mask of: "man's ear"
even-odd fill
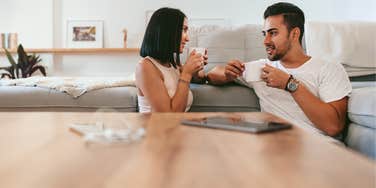
[[[299,42],[299,38],[301,33],[300,34],[300,29],[297,27],[296,27],[290,32],[292,32],[292,36],[294,40],[298,40]]]

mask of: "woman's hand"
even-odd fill
[[[203,55],[204,61],[203,60],[205,66],[206,65],[208,64],[208,52],[206,48],[205,50],[205,54]]]
[[[192,75],[196,73],[201,70],[203,70],[204,64],[205,66],[205,56],[203,56],[200,54],[196,54],[195,50],[193,50],[189,55],[189,56],[186,62],[182,67],[182,75],[189,75],[190,79],[191,79]],[[206,61],[207,64],[207,60]],[[206,58],[207,59],[207,56]]]
[[[197,72],[192,75],[193,79],[192,77],[192,82],[197,83],[205,83],[207,78],[206,77],[204,69],[201,70]],[[204,66],[208,64],[208,60],[207,49],[205,49],[205,55],[203,55],[203,60]]]

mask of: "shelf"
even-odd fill
[[[139,48],[38,48],[36,49],[26,49],[24,50],[28,53],[35,53],[39,54],[43,53],[54,54],[99,54],[126,53],[137,53],[139,52]],[[11,53],[15,53],[18,51],[15,49],[10,49],[12,50],[7,50]],[[5,53],[3,49],[0,49],[0,55],[4,55]]]

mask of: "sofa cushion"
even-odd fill
[[[199,27],[193,27],[189,29],[190,35],[190,41],[186,48],[198,46],[207,48],[209,57],[209,63],[222,63],[232,59],[238,59],[244,61],[249,61],[267,57],[263,46],[262,25],[250,24],[245,26],[237,27],[224,27],[212,25],[207,25]],[[186,58],[187,54],[186,55],[187,50],[183,54],[183,58]]]
[[[1,86],[0,89],[0,107],[4,108],[5,107],[14,107],[18,108],[25,107],[38,107],[47,105],[49,99],[49,95],[50,91],[49,89],[34,87],[12,86]]]
[[[265,47],[263,43],[264,39],[264,37],[262,34],[262,25],[254,24],[251,24],[244,26],[245,32],[245,61],[253,61],[259,59],[264,59],[266,58],[266,54]]]
[[[94,90],[84,94],[76,99],[64,93],[51,89],[36,87],[12,86],[2,86],[0,89],[0,108],[33,108],[38,111],[38,107],[48,108],[52,107],[57,108],[92,108],[96,109],[101,108],[111,108],[116,110],[133,112],[137,112],[137,89],[131,86],[127,87],[117,87]]]
[[[233,84],[228,84],[224,86],[201,85],[197,84],[191,84],[191,89],[193,93],[194,99],[190,111],[195,112],[211,112],[218,111],[229,112],[252,111],[260,111],[258,99],[256,95],[252,89],[245,87]]]
[[[351,81],[352,89],[360,88],[369,87],[376,87],[376,82],[374,81]]]
[[[369,128],[376,129],[376,95],[376,87],[363,87],[365,88],[361,88],[353,89],[351,96],[349,100],[348,109],[348,115],[351,121],[358,124],[369,127]]]
[[[326,58],[333,59],[344,65],[350,77],[351,76],[367,75],[376,73],[375,65],[376,61],[376,45],[375,47],[376,36],[372,33],[376,32],[376,26],[375,22],[308,22],[306,25],[306,32],[305,36],[306,38],[307,52],[312,56],[324,57]]]
[[[208,49],[209,57],[209,63],[219,63],[228,61],[228,60],[237,58],[238,59],[244,60],[245,54],[245,30],[241,28],[237,29],[225,28],[219,28],[215,30],[208,32],[202,32],[197,34],[197,45],[201,47],[205,47]]]
[[[367,155],[368,156],[374,159],[376,159],[376,134],[375,129],[352,123],[350,123],[348,131],[347,136],[345,141],[348,146],[353,149]]]

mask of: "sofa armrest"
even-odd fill
[[[364,154],[371,158],[376,159],[376,87],[366,87],[354,89],[350,97],[348,107],[348,116],[351,122],[349,125],[347,135],[345,141],[347,145],[351,148]]]
[[[363,87],[365,88],[361,88],[353,89],[353,90],[350,97],[348,107],[348,115],[350,120],[355,123],[368,127],[375,129],[376,129],[376,95],[376,87]]]
[[[376,82],[374,81],[351,81],[352,88],[354,89],[368,87],[376,87]]]

